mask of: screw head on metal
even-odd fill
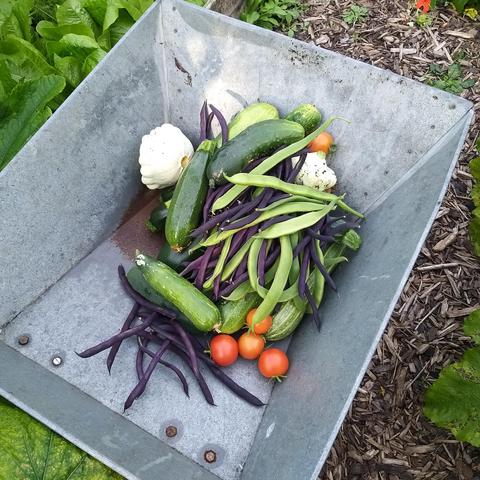
[[[207,463],[212,463],[216,462],[217,456],[215,451],[211,450],[207,450],[204,454],[204,458]]]
[[[166,436],[170,438],[172,438],[176,436],[177,434],[177,427],[176,427],[172,425],[168,425],[165,431]]]
[[[63,363],[63,359],[59,356],[54,356],[51,361],[54,366],[59,366]]]
[[[17,340],[19,345],[24,346],[28,344],[30,340],[30,337],[27,335],[20,335]]]

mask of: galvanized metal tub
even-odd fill
[[[438,209],[472,116],[472,105],[467,101],[379,69],[176,0],[164,0],[156,3],[0,174],[1,277],[0,282],[0,394],[130,479],[311,479],[318,474]],[[117,331],[130,306],[114,276],[117,263],[129,263],[136,241],[120,233],[138,223],[142,215],[134,216],[114,235],[139,188],[137,157],[141,136],[164,121],[176,124],[194,139],[197,134],[199,108],[205,98],[229,115],[247,103],[260,99],[274,103],[284,112],[301,102],[315,102],[326,116],[337,114],[349,119],[352,124],[336,123],[332,130],[340,146],[334,162],[342,190],[347,191],[350,204],[369,213],[363,229],[364,245],[351,261],[337,270],[338,294],[329,293],[322,308],[323,328],[319,335],[309,322],[304,322],[288,348],[292,366],[286,381],[274,387],[259,376],[254,365],[240,362],[230,374],[269,404],[261,410],[247,405],[210,378],[217,407],[208,407],[191,381],[191,399],[186,398],[171,374],[159,370],[144,396],[124,415],[121,404],[135,383],[133,343],[124,345],[110,377],[105,369],[103,357],[81,360],[74,353]],[[218,458],[212,465],[204,462],[204,452],[213,448]],[[177,426],[179,433],[172,441],[164,435],[167,425]],[[29,334],[29,344],[19,345],[18,336]],[[51,362],[56,354],[64,360],[59,367]]]

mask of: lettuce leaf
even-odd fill
[[[62,92],[65,86],[65,80],[62,76],[54,75],[48,75],[38,79],[20,83],[14,88],[8,98],[4,103],[13,113],[4,118],[0,122],[0,170],[9,162],[22,146],[23,146],[48,118],[51,114],[51,110],[47,106],[49,102]]]
[[[469,234],[474,254],[480,257],[480,156],[470,161],[470,171],[474,179],[474,182],[472,190],[472,198],[475,208],[472,213],[472,218],[469,227]],[[477,150],[480,150],[480,139],[477,143]]]
[[[118,480],[122,478],[62,438],[45,427],[40,423],[4,400],[0,398],[0,478],[5,479],[81,480]]]
[[[479,413],[480,391],[480,345],[466,351],[462,359],[443,369],[439,377],[426,392],[424,410],[425,415],[438,426],[450,430],[458,440],[467,442],[480,448],[480,418]],[[466,335],[470,335],[477,345],[480,341],[480,310],[476,310],[465,320],[464,329]]]

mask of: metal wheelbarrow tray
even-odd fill
[[[50,119],[0,175],[0,326],[0,394],[126,477],[134,479],[313,479],[318,475],[436,213],[472,117],[472,105],[465,100],[365,64],[179,1],[161,0],[154,5]],[[217,406],[209,407],[192,381],[189,399],[168,371],[158,369],[144,396],[123,416],[122,403],[135,383],[134,342],[125,342],[109,377],[102,355],[84,361],[74,354],[117,331],[130,306],[116,278],[116,265],[130,263],[136,239],[125,242],[115,231],[139,190],[138,149],[141,136],[157,125],[167,121],[179,126],[193,139],[197,138],[199,108],[205,97],[229,116],[246,104],[260,99],[277,105],[283,114],[301,102],[317,103],[325,117],[334,114],[350,119],[351,125],[337,121],[331,129],[340,146],[333,163],[350,204],[369,213],[361,232],[365,242],[361,250],[335,273],[339,294],[329,293],[322,308],[323,328],[319,335],[311,322],[304,322],[289,345],[291,365],[287,381],[273,386],[258,375],[255,364],[239,363],[229,373],[268,404],[265,408],[253,408],[209,378]],[[164,434],[167,425],[176,425],[179,434],[171,440]],[[210,449],[218,454],[215,462],[207,465],[203,454]],[[29,334],[29,344],[20,346],[18,336]],[[59,367],[51,363],[55,354],[64,360]],[[137,221],[134,215],[121,230]]]

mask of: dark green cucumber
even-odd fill
[[[206,140],[199,145],[190,162],[182,174],[176,186],[168,211],[165,230],[165,234],[167,241],[174,250],[179,251],[183,250],[190,242],[190,234],[200,223],[203,206],[208,188],[208,182],[206,176],[206,171],[209,160],[214,151],[216,144],[214,141]]]
[[[147,255],[138,253],[135,259],[135,263],[140,269],[145,279],[152,288],[159,293],[166,300],[171,303],[184,315],[188,318],[197,329],[203,332],[207,332],[215,328],[219,328],[221,324],[221,318],[219,310],[214,303],[192,284],[167,265]]]
[[[179,273],[185,268],[187,263],[199,257],[203,251],[203,249],[195,249],[190,253],[190,249],[186,249],[180,252],[178,252],[172,249],[169,244],[165,242],[160,249],[157,256],[157,259],[166,264],[177,272]],[[194,245],[192,242],[192,246]]]
[[[248,312],[259,305],[263,299],[255,293],[249,293],[243,299],[236,301],[227,301],[219,306],[222,319],[222,324],[218,330],[223,333],[231,334],[241,329],[245,325]]]
[[[197,333],[200,331],[195,328],[191,321],[186,318],[173,304],[165,300],[165,298],[152,288],[145,279],[139,267],[135,266],[127,272],[127,278],[131,287],[146,299],[159,306],[173,310],[177,315],[176,319],[187,329],[193,333]]]
[[[302,125],[305,131],[305,135],[307,135],[314,131],[318,126],[321,120],[321,114],[315,105],[309,104],[301,104],[292,111],[285,116],[285,119],[291,121],[296,122]]]
[[[152,233],[156,233],[160,231],[163,231],[168,213],[168,209],[162,201],[161,204],[153,209],[150,214],[149,218],[145,224],[148,230],[152,232]]]
[[[271,119],[254,124],[248,127],[231,140],[221,147],[215,154],[212,160],[207,167],[207,175],[211,185],[217,185],[226,183],[224,176],[225,174],[230,176],[240,172],[249,161],[270,153],[277,148],[283,145],[288,145],[304,138],[304,129],[300,124],[283,119]]]

